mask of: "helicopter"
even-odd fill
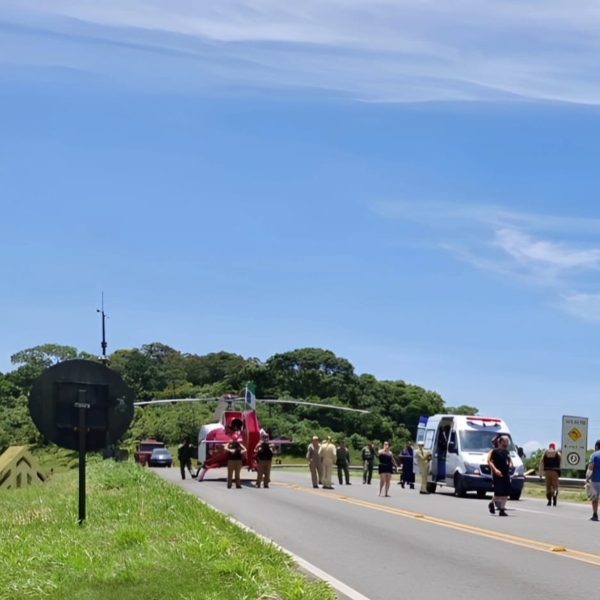
[[[226,466],[229,454],[224,447],[230,442],[241,442],[247,450],[243,457],[243,463],[251,470],[255,470],[257,465],[254,450],[261,438],[266,432],[261,427],[256,412],[256,403],[301,405],[368,414],[367,410],[289,399],[256,398],[254,385],[249,381],[242,395],[226,394],[220,398],[193,398],[154,400],[135,402],[134,405],[139,406],[170,404],[181,402],[205,402],[218,400],[219,404],[215,415],[216,422],[204,424],[198,434],[198,460],[199,468],[196,477],[198,481],[202,481],[208,470]],[[290,439],[274,439],[268,441],[272,444],[279,446],[292,443]]]

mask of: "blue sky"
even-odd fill
[[[562,414],[589,416],[591,442],[600,436],[598,401],[600,394],[600,216],[598,207],[600,131],[599,11],[590,3],[574,9],[564,2],[387,1],[325,0],[295,4],[267,0],[51,2],[5,1],[0,12],[0,178],[1,184],[0,263],[4,284],[0,300],[0,371],[11,370],[10,354],[49,341],[99,353],[101,291],[105,293],[109,351],[159,341],[185,352],[202,353],[224,350],[261,358],[303,346],[325,347],[350,360],[358,373],[408,381],[439,392],[449,405],[469,404],[508,421],[517,443],[534,447],[559,439]]]

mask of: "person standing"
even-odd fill
[[[559,490],[559,483],[561,460],[561,453],[556,450],[556,444],[551,442],[541,458],[539,466],[539,473],[540,477],[544,474],[545,480],[546,490],[547,506],[557,505],[557,498]]]
[[[195,477],[192,471],[192,455],[193,451],[187,439],[181,444],[179,445],[177,453],[181,476],[184,481],[186,478],[185,470],[187,469],[189,473],[191,478]]]
[[[586,480],[591,486],[590,492],[593,514],[590,520],[594,521],[598,521],[598,500],[600,496],[600,439],[595,444],[595,450],[590,458],[590,462],[588,466],[588,473]]]
[[[343,485],[343,475],[345,480],[346,485],[351,485],[350,480],[349,466],[350,462],[350,456],[349,449],[346,447],[345,442],[341,441],[338,446],[336,452],[336,461],[338,476],[339,485]]]
[[[399,483],[403,488],[408,484],[410,489],[414,489],[414,485],[415,479],[413,462],[414,458],[414,452],[411,441],[408,441],[399,457],[402,468]]]
[[[418,441],[416,455],[421,481],[420,486],[420,494],[430,494],[427,490],[428,479],[432,455],[430,451],[425,449],[423,441]]]
[[[509,446],[509,440],[507,436],[500,436],[497,442],[497,447],[490,452],[488,461],[492,472],[494,491],[494,497],[489,506],[489,510],[493,515],[494,511],[494,502],[499,511],[499,516],[505,517],[508,516],[505,509],[507,500],[511,492],[510,469],[512,466],[512,462],[508,448]]]
[[[362,448],[361,454],[361,458],[363,462],[363,484],[371,484],[374,463],[374,459],[376,454],[376,450],[373,446],[372,441],[368,441],[367,445]]]
[[[379,491],[378,495],[381,496],[383,491],[385,497],[389,497],[389,489],[394,467],[397,467],[394,457],[389,445],[389,442],[385,441],[381,450],[379,451],[378,456],[379,464],[378,469],[380,477]]]
[[[334,489],[332,483],[332,478],[333,466],[336,461],[337,454],[335,445],[334,445],[330,436],[329,435],[319,448],[319,455],[321,462],[323,472],[322,476],[323,486],[324,489]]]
[[[269,438],[268,434],[264,433],[261,436],[261,442],[258,443],[255,448],[255,452],[257,461],[257,474],[256,487],[260,488],[261,483],[263,483],[264,488],[269,488],[270,478],[274,448],[269,442]]]
[[[306,456],[310,470],[313,488],[318,488],[318,486],[322,484],[322,471],[321,458],[319,454],[320,445],[318,436],[313,436],[311,442],[308,446]]]
[[[246,448],[239,441],[233,440],[225,445],[225,449],[228,453],[227,470],[227,487],[229,490],[232,486],[233,480],[235,478],[236,489],[240,489],[242,487],[240,478],[242,463],[242,455],[246,452]]]

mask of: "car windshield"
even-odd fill
[[[471,452],[488,452],[492,447],[492,441],[498,434],[498,432],[492,431],[460,431],[460,441],[462,451]],[[515,451],[515,447],[509,434],[505,434],[509,439],[509,450],[511,453]]]
[[[170,454],[168,450],[163,448],[158,448],[160,449],[155,449],[152,451],[152,455],[155,456],[166,456],[170,455]]]

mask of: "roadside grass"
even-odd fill
[[[561,487],[559,491],[559,501],[581,502],[584,503],[590,502],[584,489],[577,489]],[[546,498],[545,484],[543,482],[537,483],[531,482],[527,482],[524,487],[524,493],[526,496],[538,498]]]
[[[0,491],[0,600],[15,600],[35,598],[87,600],[168,599],[195,600],[215,599],[310,600],[335,599],[334,591],[323,582],[309,580],[297,572],[290,557],[248,532],[241,530],[225,518],[176,486],[171,485],[153,473],[130,462],[118,463],[88,458],[87,480],[87,520],[82,526],[78,524],[78,482],[76,469],[57,472],[44,484],[13,490]]]

